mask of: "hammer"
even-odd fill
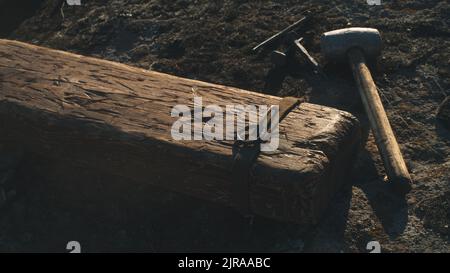
[[[386,171],[388,179],[396,192],[400,194],[405,194],[411,190],[411,178],[394,134],[383,106],[375,84],[368,68],[366,64],[365,57],[375,57],[380,55],[382,43],[380,34],[378,30],[371,28],[355,28],[357,27],[336,30],[324,33],[321,38],[321,46],[322,54],[328,59],[332,61],[337,61],[348,60],[352,69],[355,80],[375,138],[377,146],[382,158]]]

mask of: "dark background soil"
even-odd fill
[[[80,215],[76,209],[56,208],[44,196],[45,192],[12,191],[16,182],[44,180],[33,176],[25,163],[13,164],[15,157],[5,152],[0,167],[1,187],[6,196],[14,196],[0,211],[0,251],[65,251],[65,244],[71,240],[79,240],[85,251],[214,251],[367,252],[366,243],[377,239],[385,252],[450,252],[450,132],[435,119],[439,103],[450,94],[450,27],[450,3],[444,0],[385,1],[379,6],[370,6],[363,0],[342,1],[322,0],[309,1],[175,0],[82,1],[82,6],[69,6],[62,1],[46,0],[38,7],[30,1],[0,1],[0,37],[20,40],[36,44],[102,58],[185,77],[283,96],[290,95],[304,97],[311,102],[331,106],[351,112],[359,118],[365,129],[367,140],[349,177],[348,186],[337,195],[320,225],[306,231],[300,227],[259,219],[252,225],[230,210],[176,194],[161,194],[165,201],[151,202],[142,211],[105,215]],[[393,195],[383,180],[385,173],[349,70],[346,65],[327,64],[320,54],[319,35],[326,31],[349,26],[365,26],[380,29],[384,42],[383,54],[371,67],[389,117],[414,180],[414,190],[403,199]],[[327,78],[313,73],[298,55],[279,87],[272,84],[271,64],[268,57],[251,51],[256,44],[299,19],[309,9],[314,19],[297,33],[304,38],[304,44],[323,67]]]

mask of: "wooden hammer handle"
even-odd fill
[[[369,70],[366,64],[363,52],[357,48],[353,48],[348,53],[350,63],[363,104],[367,113],[372,130],[375,137],[376,143],[384,164],[389,181],[398,193],[405,194],[411,190],[411,178],[394,134],[385,111],[376,86]]]

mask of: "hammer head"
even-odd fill
[[[341,61],[346,60],[347,53],[349,49],[356,47],[362,50],[367,58],[373,58],[378,56],[381,52],[382,42],[380,34],[377,29],[369,28],[362,28],[355,27],[351,28],[348,28],[336,30],[324,33],[321,37],[321,50],[323,55],[328,59],[334,61]]]

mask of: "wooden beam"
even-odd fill
[[[63,159],[73,165],[123,177],[125,188],[149,184],[233,207],[231,192],[232,141],[174,141],[169,131],[176,118],[170,116],[172,107],[178,104],[193,105],[193,95],[202,96],[204,105],[211,104],[222,106],[233,104],[276,105],[281,98],[224,86],[187,79],[132,67],[118,63],[73,54],[9,40],[0,40],[0,142],[19,146],[28,152],[52,159]],[[348,168],[359,137],[358,121],[348,113],[331,108],[307,103],[303,103],[286,117],[280,125],[281,146],[285,148],[277,153],[260,154],[251,171],[255,181],[250,186],[250,201],[252,211],[256,214],[280,220],[309,224],[315,224],[342,182],[342,178]]]

